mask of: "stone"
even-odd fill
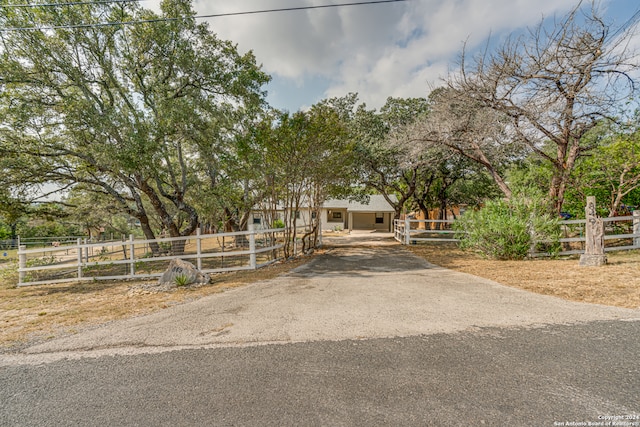
[[[210,276],[199,271],[192,263],[178,259],[172,259],[167,269],[160,278],[158,284],[161,285],[179,285],[202,284],[209,283],[210,279]]]
[[[586,222],[585,227],[585,253],[581,255],[579,265],[582,266],[601,266],[607,264],[607,258],[605,254],[604,235],[604,224],[601,218],[597,217],[595,196],[588,196],[585,211]]]
[[[606,255],[601,255],[581,254],[579,264],[581,266],[595,266],[593,267],[601,266],[607,264],[607,259]]]

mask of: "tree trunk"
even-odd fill
[[[157,241],[156,242],[156,237],[149,223],[149,218],[145,215],[141,215],[137,218],[140,222],[142,231],[145,236],[147,240],[151,240],[150,244],[150,248],[153,256],[156,257],[161,255],[160,247]]]

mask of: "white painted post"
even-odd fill
[[[82,266],[83,262],[83,256],[82,239],[78,237],[77,242],[77,273],[78,279],[81,279],[83,276]]]
[[[322,237],[322,230],[321,221],[318,226],[319,227],[318,232],[318,248],[322,248],[323,244]]]
[[[198,270],[202,270],[202,260],[201,256],[202,252],[201,233],[201,229],[199,226],[196,230],[196,241],[197,261],[197,268]]]
[[[405,221],[404,234],[405,245],[410,245],[410,233],[411,229],[410,228],[410,219],[407,217],[405,217]]]
[[[135,276],[135,249],[134,238],[133,234],[130,234],[129,239],[129,251],[130,251],[129,255],[130,261],[130,276],[133,277]]]
[[[19,252],[19,268],[20,270],[26,268],[27,255],[24,253],[21,252],[25,250],[26,250],[26,245],[20,245],[18,246]],[[26,272],[23,271],[19,271],[19,276],[18,285],[24,283],[24,279],[26,278]]]
[[[633,233],[637,236],[635,237],[634,238],[634,246],[639,247],[640,247],[640,210],[634,210],[632,214],[633,214]]]
[[[250,267],[255,270],[257,268],[256,249],[255,235],[254,226],[253,224],[248,224],[249,237],[250,259]]]
[[[87,245],[85,248],[84,246],[84,258],[87,263],[89,262],[89,249]],[[85,237],[83,240],[83,244],[85,245],[87,244],[87,240]]]

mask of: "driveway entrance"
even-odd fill
[[[388,233],[366,233],[324,240],[328,250],[304,265],[280,277],[206,297],[196,301],[169,308],[157,313],[113,323],[26,349],[27,354],[82,352],[163,351],[174,348],[234,346],[243,346],[260,344],[415,336],[476,330],[489,327],[535,327],[543,325],[618,319],[638,319],[640,312],[633,310],[570,302],[503,286],[492,281],[434,266],[404,250]]]
[[[330,249],[304,266],[281,277],[218,294],[143,317],[116,322],[24,350],[21,354],[0,354],[0,425],[23,426],[55,425],[234,426],[439,426],[604,425],[606,420],[632,420],[623,425],[636,425],[640,387],[637,356],[640,351],[640,312],[564,301],[513,289],[483,279],[439,268],[414,257],[389,237],[373,233],[329,240]]]

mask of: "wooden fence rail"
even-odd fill
[[[61,283],[65,282],[156,278],[162,275],[170,260],[176,258],[191,261],[204,273],[211,273],[257,269],[270,264],[282,258],[283,242],[285,229],[275,229],[255,230],[251,228],[247,231],[201,235],[200,230],[193,236],[147,240],[135,240],[132,235],[126,240],[116,242],[84,243],[78,238],[76,244],[38,249],[28,249],[22,244],[18,251],[19,264],[18,269],[19,277],[18,286]]]
[[[458,242],[452,227],[455,220],[416,220],[407,219],[394,221],[394,235],[395,239],[405,245],[414,244],[418,242]],[[602,218],[605,228],[605,252],[640,249],[640,211],[634,211],[632,216]],[[584,254],[585,237],[584,232],[586,220],[581,220],[561,220],[560,224],[563,237],[559,240],[562,246],[562,250],[558,255]],[[548,253],[534,253],[530,255],[534,257],[548,256]]]

